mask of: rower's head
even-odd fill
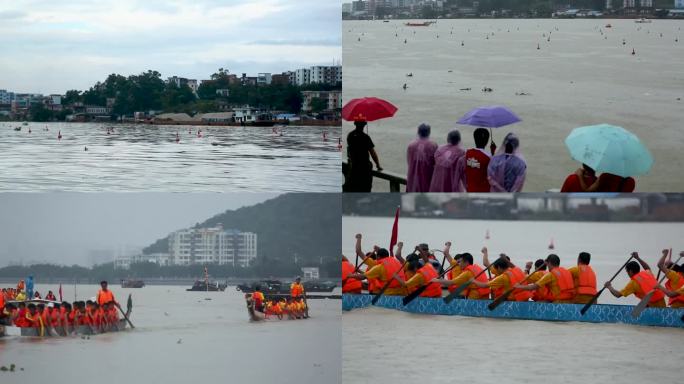
[[[64,307],[66,312],[67,312],[71,311],[72,307],[68,302],[63,302],[62,305],[62,307]]]
[[[591,255],[587,252],[583,252],[579,253],[577,262],[578,264],[589,265],[590,263]]]
[[[473,134],[476,147],[479,148],[485,148],[489,140],[489,132],[487,129],[483,128],[477,128],[474,132],[474,134]]]
[[[468,266],[473,264],[474,260],[472,255],[469,253],[462,253],[464,254],[460,254],[460,264],[461,268],[464,268]]]
[[[421,123],[418,127],[417,130],[417,134],[419,138],[428,138],[430,135],[431,129],[430,125],[429,125],[425,123]]]
[[[36,305],[37,310],[40,314],[41,313],[45,310],[45,304],[41,303],[40,303]]]
[[[456,145],[460,144],[461,140],[461,135],[459,131],[455,129],[449,132],[447,138],[447,142],[452,145]]]
[[[503,258],[498,258],[493,264],[493,268],[496,269],[498,275],[499,275],[503,273],[509,268],[509,261]]]
[[[297,276],[295,280],[298,284],[299,283],[301,282],[301,277]]]
[[[680,273],[684,273],[684,264],[680,265],[674,265],[670,267],[667,268],[669,268],[676,272]]]
[[[254,288],[254,290],[255,292],[260,291],[261,291],[261,287],[260,285],[256,285]]]
[[[560,266],[560,257],[555,254],[550,254],[546,259],[546,263],[549,267],[549,270]]]
[[[19,309],[26,308],[26,303],[24,302],[20,302],[19,301],[18,306]]]
[[[383,248],[379,248],[376,254],[378,260],[383,259],[390,256],[390,255],[387,249]]]
[[[542,259],[537,259],[534,264],[535,270],[543,271],[547,270],[545,261]]]
[[[630,278],[631,277],[639,273],[641,268],[640,269],[640,264],[636,261],[631,261],[626,264],[625,269]]]
[[[100,283],[102,290],[106,291],[108,286],[107,281],[101,281]]]
[[[29,312],[29,313],[34,314],[36,313],[36,305],[32,303],[29,303],[26,307]]]
[[[418,249],[420,257],[423,258],[423,259],[426,263],[430,255],[429,251],[429,247],[428,244],[424,243],[422,243],[418,245]]]

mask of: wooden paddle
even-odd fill
[[[580,315],[584,315],[591,306],[596,303],[598,298],[606,288],[605,287],[603,288],[597,292],[587,304],[580,310]],[[608,282],[612,282],[626,266],[631,260],[634,256],[630,256],[630,257]]]
[[[125,319],[131,327],[133,330],[135,327],[132,323],[128,317],[124,312],[120,306],[117,302],[113,302],[115,306],[119,309],[121,313],[124,317]],[[129,294],[129,298],[130,300],[130,296]]]
[[[374,296],[371,302],[374,306],[376,304],[379,299],[384,293],[387,289],[393,280],[393,276],[388,276],[388,280],[382,288],[380,292]],[[405,267],[408,263],[408,255],[407,258],[400,269],[397,273],[401,272]]]
[[[647,306],[655,292],[656,292],[657,288],[654,289],[647,293],[635,307],[630,315],[634,318],[638,318],[639,316]],[[680,255],[680,257],[671,265],[673,266],[677,264],[684,256]],[[666,272],[658,282],[659,285],[663,280],[668,276]],[[669,267],[668,272],[673,269]]]
[[[492,311],[495,309],[508,298],[508,297],[516,288],[511,287],[501,295],[493,300],[488,306],[488,310]],[[524,279],[516,284],[520,284],[528,281],[531,276],[538,271],[540,271],[542,267],[546,266],[546,262],[534,270],[534,272],[530,274]]]
[[[420,296],[427,288],[430,283],[431,282],[426,282],[425,284],[418,288],[413,292],[409,294],[402,299],[402,302],[404,306],[408,304],[416,298]],[[458,266],[454,264],[436,278],[441,278],[454,268]]]
[[[456,298],[463,291],[472,283],[470,280],[467,282],[462,284],[448,295],[444,299],[444,303],[448,304]],[[471,279],[473,280],[477,279],[479,276],[486,272],[489,272],[490,268],[494,265],[491,262],[488,267],[484,269],[479,273]]]

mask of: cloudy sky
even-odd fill
[[[227,210],[256,204],[276,196],[278,194],[254,193],[207,194],[147,193],[42,193],[30,194],[0,193],[0,267],[13,263],[49,262],[68,265],[74,264],[89,265],[91,253],[103,250],[118,253],[120,249],[146,246],[176,230],[192,226]]]
[[[61,93],[68,89],[84,90],[113,73],[128,75],[151,69],[159,71],[164,78],[174,75],[205,80],[221,66],[236,74],[264,72],[276,73],[316,64],[330,64],[341,59],[341,2],[337,0],[66,0],[59,1],[23,0],[0,2],[0,88],[16,92]]]

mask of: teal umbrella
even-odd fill
[[[637,176],[647,173],[653,165],[653,159],[650,153],[637,136],[621,127],[604,124],[575,128],[566,139],[565,143],[572,158],[592,168],[598,172],[605,172],[624,177]]]

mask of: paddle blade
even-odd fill
[[[448,304],[452,301],[465,290],[465,288],[470,284],[464,284],[459,287],[453,291],[447,296],[444,299],[444,303]]]
[[[132,301],[131,294],[129,294],[127,301],[127,311],[130,313],[132,309]]]
[[[375,305],[379,299],[382,295],[382,293],[378,293],[380,294],[377,294],[373,297],[371,302],[373,306],[374,305]]]
[[[631,314],[632,318],[638,318],[639,316],[647,306],[655,292],[655,290],[650,291],[652,292],[647,293],[633,310]]]
[[[498,297],[488,305],[488,310],[492,311],[498,307],[499,305],[505,301],[512,291],[513,290],[509,290],[504,293],[500,296]]]
[[[403,305],[405,306],[418,297],[424,292],[427,286],[425,285],[420,287],[410,294],[405,296],[402,300]]]
[[[580,310],[580,314],[583,315],[585,314],[590,307],[596,303],[598,298],[604,290],[606,288],[602,288],[598,293],[594,295],[590,301]]]

